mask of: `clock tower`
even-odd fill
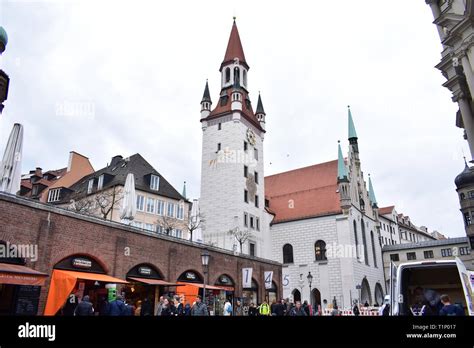
[[[219,70],[221,74],[220,96],[213,107],[207,81],[201,103],[201,122],[203,134],[202,149],[201,187],[200,207],[204,241],[219,247],[260,257],[270,257],[270,240],[269,231],[270,215],[266,212],[264,190],[263,142],[265,131],[265,113],[260,95],[255,113],[249,96],[248,73],[249,67],[245,57],[235,19],[233,24],[225,55]]]

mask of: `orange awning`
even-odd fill
[[[192,283],[182,282],[178,282],[178,284],[187,285],[188,285],[200,288],[204,288],[204,284],[198,283]],[[205,285],[206,289],[213,290],[223,290],[222,287],[215,286],[209,285]]]
[[[0,284],[25,285],[43,286],[48,275],[25,266],[13,264],[0,263]]]
[[[222,290],[227,291],[233,291],[235,290],[234,287],[226,286],[215,285],[217,286],[214,286]],[[207,289],[207,286],[206,287]]]
[[[162,280],[145,278],[131,277],[129,277],[129,279],[135,281],[143,283],[150,285],[167,286],[184,286],[180,284],[167,282]]]
[[[55,315],[59,309],[63,306],[75,286],[78,279],[98,281],[109,283],[128,283],[127,281],[103,274],[83,272],[60,270],[53,270],[48,296],[45,309],[44,315]]]

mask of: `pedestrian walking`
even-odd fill
[[[266,301],[264,301],[258,308],[260,317],[261,316],[267,316],[271,314],[270,311],[270,307]]]
[[[143,301],[139,300],[137,302],[136,310],[135,308],[134,316],[139,316],[141,315],[142,307],[142,302]]]
[[[75,294],[71,294],[66,301],[65,305],[63,306],[62,313],[65,316],[73,316],[76,308],[79,302],[78,298]]]
[[[191,307],[189,303],[185,303],[187,304],[184,307],[184,316],[190,316],[191,314]]]
[[[270,306],[271,315],[273,316],[277,316],[277,310],[279,306],[279,303],[276,302],[276,300],[275,298],[272,302],[272,304]]]
[[[357,303],[355,303],[353,308],[353,312],[354,316],[359,316],[360,314],[359,308]]]
[[[307,316],[310,316],[311,315],[310,306],[309,306],[307,301],[305,300],[303,304],[303,309],[305,312]]]
[[[194,316],[208,316],[209,314],[207,308],[207,307],[202,301],[201,295],[200,297],[199,294],[196,298],[196,301],[191,310],[191,315]]]
[[[153,314],[153,310],[151,302],[147,296],[143,301],[141,305],[140,317],[141,316],[152,316]]]
[[[160,316],[170,316],[172,315],[171,306],[170,302],[168,298],[164,298],[161,312]]]
[[[289,315],[292,316],[307,316],[306,312],[304,310],[301,305],[301,302],[297,300],[295,306],[291,309]]]
[[[234,312],[235,317],[236,316],[242,316],[243,314],[243,309],[240,301],[237,301],[236,304]]]
[[[112,316],[122,316],[126,314],[125,311],[126,311],[125,304],[121,295],[117,295],[116,299],[110,303],[109,308],[109,315]]]
[[[333,308],[333,310],[331,312],[331,316],[341,316],[341,312],[336,304]]]
[[[75,309],[74,314],[76,316],[91,316],[95,313],[94,312],[93,306],[89,299],[89,295],[85,295],[82,300],[77,306]]]
[[[248,316],[256,316],[258,315],[258,311],[254,303],[252,302],[249,307]]]
[[[164,298],[163,296],[160,296],[158,306],[157,304],[157,309],[156,316],[161,316],[162,308],[163,308]]]
[[[232,305],[229,299],[228,298],[224,305],[224,316],[231,316],[233,311],[232,310]]]

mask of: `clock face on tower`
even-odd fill
[[[252,131],[254,130],[248,129],[247,132],[247,139],[252,146],[255,146],[256,142],[256,136],[254,132]]]

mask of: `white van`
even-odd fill
[[[446,294],[451,298],[451,303],[460,305],[464,310],[466,315],[474,315],[473,302],[472,300],[474,296],[473,289],[474,272],[467,271],[462,261],[457,258],[454,260],[439,260],[405,263],[395,266],[392,262],[391,273],[391,280],[392,278],[390,293],[392,315],[413,315],[413,309],[422,297],[423,298],[425,307],[423,310],[432,315],[438,315],[441,306],[439,298],[442,294]]]

